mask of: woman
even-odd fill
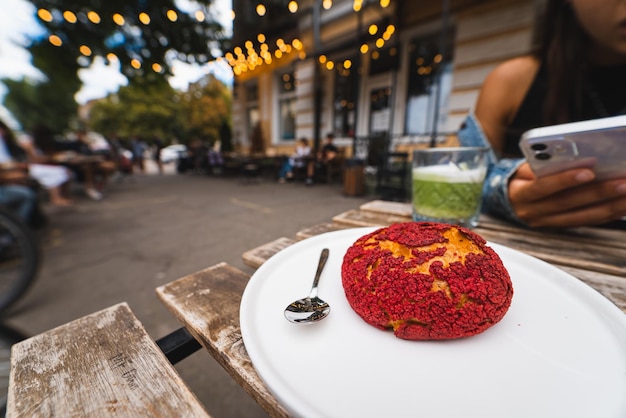
[[[485,136],[500,160],[495,163],[486,182],[484,207],[487,212],[533,227],[567,227],[604,224],[626,216],[626,178],[595,183],[593,170],[575,169],[537,179],[523,160],[518,145],[521,133],[535,127],[626,114],[626,2],[622,0],[548,0],[541,25],[537,27],[538,43],[532,54],[507,61],[498,66],[485,80],[475,108],[475,114],[470,116],[458,134],[463,145],[477,145],[485,142]]]
[[[304,137],[299,139],[299,143],[296,148],[295,151],[285,162],[279,173],[279,182],[284,183],[286,178],[293,178],[293,168],[300,168],[304,167],[305,159],[311,154],[311,149],[308,144],[308,140]]]

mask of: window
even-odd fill
[[[260,122],[260,116],[258,100],[258,86],[256,82],[252,83],[245,84],[246,100],[247,122],[247,130],[248,138],[252,138],[253,132],[256,127]]]
[[[358,72],[355,66],[355,59],[347,59],[342,61],[335,74],[335,84],[333,104],[334,113],[333,124],[333,130],[336,136],[349,137],[353,137],[355,132],[356,114],[356,102],[358,98]]]
[[[294,71],[279,73],[278,87],[279,93],[279,132],[281,140],[291,141],[295,139],[295,107],[296,101]]]
[[[423,135],[431,133],[436,129],[439,133],[444,126],[447,118],[448,102],[452,81],[452,52],[443,55],[440,50],[440,34],[431,34],[433,35],[413,39],[409,44],[409,70],[408,91],[405,126],[405,133],[412,135]],[[452,51],[453,34],[451,32],[446,38],[445,51]],[[437,119],[437,125],[433,122]]]
[[[380,49],[375,49],[370,53],[369,74],[371,76],[391,71],[398,68],[399,60],[399,56],[397,47],[391,46]]]

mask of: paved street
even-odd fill
[[[258,184],[244,184],[238,179],[174,174],[171,165],[165,175],[155,174],[153,167],[149,174],[137,175],[111,184],[104,200],[98,202],[76,195],[76,208],[50,213],[50,224],[42,234],[45,259],[38,280],[26,296],[9,314],[6,323],[28,335],[37,334],[72,320],[123,301],[127,302],[153,338],[157,339],[179,328],[179,324],[156,297],[155,288],[170,281],[223,261],[249,273],[253,271],[242,263],[241,254],[247,250],[282,236],[293,237],[298,230],[317,223],[329,221],[333,215],[357,206],[372,198],[344,197],[342,184],[307,186],[302,183],[279,184],[266,179]],[[206,351],[202,350],[177,364],[176,368],[213,417],[262,417],[267,416],[256,404],[221,368]]]

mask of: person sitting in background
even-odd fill
[[[307,174],[306,185],[312,185],[314,176],[316,170],[323,169],[328,169],[328,164],[338,155],[339,151],[338,147],[333,143],[334,139],[334,133],[328,133],[326,137],[326,142],[318,152],[316,161],[309,161],[307,168]]]
[[[0,205],[8,209],[29,225],[35,226],[36,218],[44,218],[38,211],[39,205],[39,197],[37,191],[38,184],[29,176],[28,169],[28,165],[25,161],[26,157],[26,153],[17,143],[10,128],[2,121],[0,121]]]
[[[284,183],[286,178],[293,178],[293,168],[300,168],[304,167],[307,158],[311,153],[311,149],[309,146],[307,138],[299,138],[298,144],[296,148],[294,153],[286,160],[280,171],[279,176],[279,182]]]
[[[612,0],[547,0],[541,25],[536,26],[538,42],[532,54],[512,59],[501,64],[488,75],[481,89],[474,113],[467,118],[458,134],[461,145],[490,145],[496,155],[484,187],[483,210],[490,214],[531,227],[569,227],[604,224],[626,217],[626,178],[596,182],[594,172],[586,168],[574,169],[536,179],[523,157],[518,145],[522,132],[536,127],[626,114],[626,9],[623,2]]]
[[[39,126],[33,130],[33,134],[32,142],[26,142],[21,145],[26,152],[29,164],[28,166],[30,175],[38,181],[49,193],[50,202],[53,206],[62,207],[72,206],[73,202],[65,195],[67,191],[66,188],[69,184],[72,178],[71,172],[68,168],[55,164],[53,160],[54,153],[53,149],[54,145],[54,139],[51,131],[46,126]]]

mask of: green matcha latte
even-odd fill
[[[463,224],[473,223],[478,216],[480,209],[481,192],[485,175],[485,169],[481,168],[462,170],[457,165],[440,165],[413,168],[413,211],[415,220],[427,220]]]

